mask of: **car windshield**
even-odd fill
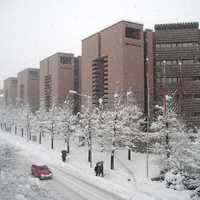
[[[48,170],[48,168],[45,164],[44,166],[39,166],[39,168],[38,166],[39,170]]]

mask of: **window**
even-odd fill
[[[178,47],[182,47],[182,43],[178,43],[177,45]]]
[[[176,48],[177,44],[176,46],[176,43],[172,43],[172,47],[175,48]]]
[[[172,60],[172,64],[175,65],[177,64],[177,61],[176,60]]]
[[[199,99],[200,98],[200,94],[194,94],[193,98],[198,98]]]
[[[125,33],[126,37],[128,38],[140,40],[141,38],[141,33],[140,29],[133,28],[127,27],[126,26]]]
[[[33,77],[38,77],[38,71],[29,71],[29,75]]]
[[[165,48],[166,46],[166,44],[161,44],[161,48]]]
[[[173,78],[173,83],[177,83],[178,79],[179,78]]]
[[[60,63],[65,64],[72,64],[72,57],[67,57],[61,56],[60,59]]]
[[[158,81],[155,82],[160,83],[161,83],[161,79],[159,78],[155,79]]]
[[[194,82],[195,81],[200,80],[200,76],[196,76],[198,77],[193,77]]]
[[[200,116],[200,112],[194,112],[194,116]]]
[[[194,60],[182,60],[182,63],[185,64],[193,64],[194,62]]]
[[[13,84],[17,84],[17,80],[12,80],[11,83]]]
[[[171,65],[172,64],[171,60],[167,60],[166,63],[167,65]]]
[[[161,62],[160,61],[156,61],[156,66],[162,65],[161,64]]]
[[[156,44],[156,49],[159,49],[160,48],[160,44]]]

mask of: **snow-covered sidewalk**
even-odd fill
[[[151,200],[149,199],[163,200],[167,199],[172,200],[185,200],[189,199],[189,192],[185,191],[181,192],[168,189],[165,188],[163,184],[150,181],[146,180],[146,174],[145,155],[141,154],[132,154],[132,160],[128,162],[127,155],[127,151],[123,150],[116,153],[115,171],[109,170],[110,160],[110,155],[105,152],[98,152],[93,149],[93,163],[94,163],[100,160],[103,160],[105,164],[105,177],[103,178],[98,177],[94,176],[93,168],[89,168],[89,164],[87,162],[87,147],[77,147],[76,145],[72,145],[71,150],[71,154],[67,161],[67,163],[63,163],[61,160],[60,150],[63,149],[66,144],[60,140],[56,141],[55,146],[55,150],[51,150],[48,146],[49,142],[47,138],[44,140],[42,145],[37,144],[33,142],[27,142],[26,139],[19,136],[17,136],[12,133],[0,132],[0,139],[4,140],[15,146],[22,149],[23,155],[30,159],[33,162],[41,162],[41,164],[49,163],[53,168],[55,167],[65,171],[80,180],[86,182],[113,194],[116,194],[124,199],[143,200]],[[151,159],[150,166],[150,176],[155,176],[154,172],[157,171],[156,168]]]

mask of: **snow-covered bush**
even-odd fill
[[[156,160],[159,165],[162,172],[163,171],[170,172],[166,174],[166,181],[167,185],[175,189],[181,189],[176,186],[184,185],[185,188],[190,189],[198,187],[198,180],[200,180],[200,156],[199,158],[200,150],[200,138],[198,133],[191,133],[190,131],[186,131],[184,124],[180,121],[173,109],[167,107],[167,111],[158,117],[158,118],[152,125],[150,129],[156,133],[152,133],[157,137],[158,137],[158,141],[154,147],[154,152],[160,157]],[[181,174],[181,179],[182,183],[177,183],[177,179],[179,181],[181,180],[176,176]],[[177,171],[177,175],[171,174],[170,170],[174,170]],[[173,178],[175,178],[175,182],[174,184]]]
[[[166,173],[164,182],[168,188],[181,191],[184,190],[184,186],[183,183],[184,177],[178,172],[174,170],[172,170]]]
[[[200,198],[200,186],[197,188],[196,188],[194,192],[191,196],[191,200],[199,200]]]

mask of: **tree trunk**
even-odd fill
[[[165,140],[166,138],[166,146],[167,156],[168,160],[170,157],[170,151],[169,138],[169,134],[167,132],[166,136]]]
[[[40,130],[39,137],[39,144],[41,144],[41,142],[42,132]]]
[[[30,129],[28,127],[27,131],[28,137],[29,135],[29,139],[31,142],[31,135],[32,137]]]
[[[68,137],[67,142],[67,153],[70,153],[70,142]]]
[[[54,149],[54,139],[55,138],[51,137],[51,149]]]
[[[114,150],[112,150],[111,155],[111,169],[114,170]]]
[[[22,127],[21,129],[21,136],[23,137],[24,136],[23,129]]]
[[[131,150],[132,149],[128,148],[128,160],[131,160]]]
[[[88,162],[91,162],[91,149],[89,147],[88,152]]]

